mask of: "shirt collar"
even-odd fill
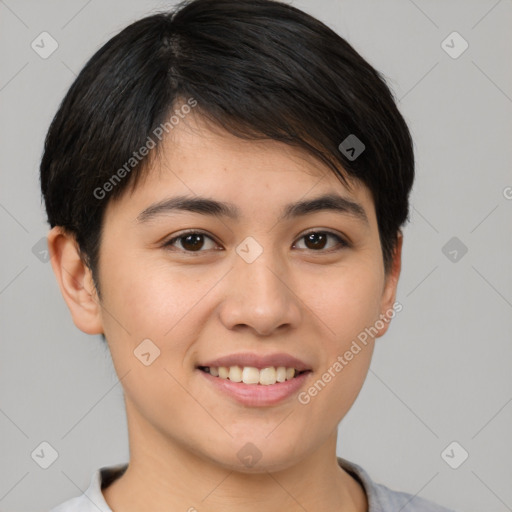
[[[122,463],[112,466],[104,466],[94,472],[89,487],[84,493],[89,499],[91,506],[91,512],[112,512],[105,500],[101,490],[105,488],[118,478],[122,476],[128,467],[128,463]],[[337,457],[339,465],[359,482],[363,488],[366,495],[369,507],[367,512],[376,512],[380,510],[380,504],[375,489],[374,484],[367,472],[360,466],[341,457]]]

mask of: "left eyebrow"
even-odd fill
[[[137,222],[142,223],[148,222],[158,216],[178,211],[185,211],[219,217],[228,217],[237,221],[241,216],[240,209],[232,203],[218,201],[204,197],[177,196],[154,203],[142,211],[137,217]],[[278,221],[294,218],[322,211],[332,211],[342,214],[351,216],[369,225],[369,221],[363,206],[356,202],[336,194],[326,194],[313,199],[295,202],[284,206]]]

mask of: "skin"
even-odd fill
[[[154,162],[147,179],[107,207],[100,251],[99,278],[102,295],[100,302],[89,270],[80,259],[73,238],[56,226],[48,235],[52,266],[76,327],[89,334],[104,333],[124,390],[129,433],[130,463],[127,472],[102,492],[114,512],[149,510],[251,511],[367,511],[368,504],[362,486],[336,463],[337,426],[355,401],[367,374],[374,346],[374,338],[305,406],[294,396],[269,407],[249,407],[239,404],[207,382],[195,367],[201,362],[236,352],[289,353],[308,363],[313,370],[301,391],[316,381],[367,327],[371,326],[394,305],[401,262],[402,236],[400,232],[391,271],[385,274],[373,200],[366,186],[354,181],[348,190],[325,165],[302,151],[275,141],[245,141],[206,124],[194,112],[174,128],[162,148],[162,158]],[[166,213],[144,224],[136,221],[138,214],[153,203],[176,194],[199,195],[236,204],[243,214],[239,220],[182,212]],[[277,222],[283,205],[333,192],[358,202],[368,215],[368,225],[351,215],[327,210]],[[162,244],[191,227],[209,234],[194,252],[183,238],[167,248]],[[150,338],[162,353],[147,367],[132,353],[143,339]],[[264,250],[250,265],[235,252],[236,247],[250,235]],[[330,236],[319,249],[306,242],[306,231],[335,233],[351,243],[345,248]],[[247,467],[236,454],[249,441],[261,452],[261,458],[254,467]],[[382,337],[390,323],[386,323],[375,337]]]

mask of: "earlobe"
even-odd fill
[[[386,277],[381,302],[381,312],[379,325],[384,324],[382,328],[379,328],[379,332],[376,337],[380,337],[386,332],[393,317],[395,316],[396,308],[394,307],[396,299],[396,294],[401,268],[401,259],[403,240],[403,235],[400,230],[397,235],[397,239],[390,270]]]
[[[78,246],[73,235],[66,232],[60,227],[56,226],[49,231],[47,238],[51,264],[64,299],[71,313],[73,321],[80,330],[88,334],[103,334],[100,303],[93,283],[91,271],[80,257]]]

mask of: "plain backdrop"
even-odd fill
[[[385,336],[377,341],[369,376],[354,406],[339,426],[338,454],[364,467],[373,479],[392,488],[416,494],[463,512],[504,512],[512,510],[512,273],[511,269],[512,229],[512,65],[512,1],[464,0],[439,2],[432,0],[296,0],[290,3],[318,17],[350,42],[387,79],[415,140],[417,176],[411,199],[411,220],[405,229],[402,273],[397,298],[404,305]],[[0,294],[0,511],[42,511],[83,492],[96,468],[128,460],[128,441],[121,387],[100,336],[88,336],[75,328],[40,244],[48,229],[40,195],[38,169],[45,133],[62,97],[87,59],[120,29],[143,15],[172,6],[174,2],[119,0],[18,1],[0,0],[0,230],[1,239]],[[55,52],[44,60],[30,44],[46,31],[59,44]],[[35,461],[43,443],[49,443],[59,456],[46,470]]]

